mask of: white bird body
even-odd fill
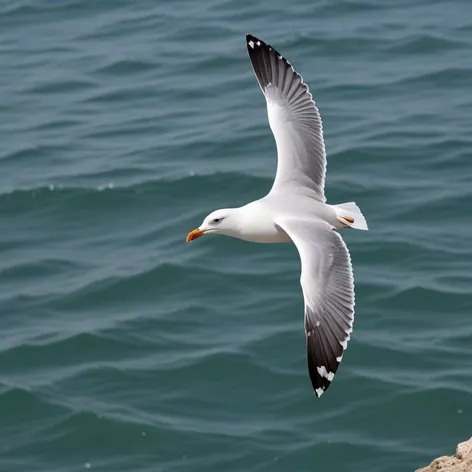
[[[320,397],[329,386],[341,361],[352,331],[354,319],[354,287],[352,269],[349,252],[337,229],[350,228],[367,230],[367,223],[360,210],[354,202],[333,205],[327,204],[324,192],[326,165],[326,156],[320,115],[312,96],[302,78],[282,56],[269,45],[251,35],[247,35],[247,48],[257,79],[266,99],[269,123],[277,145],[278,159],[277,172],[272,188],[266,196],[239,208],[217,210],[208,215],[199,227],[188,235],[187,242],[208,233],[216,233],[256,243],[279,243],[292,241],[297,247],[301,261],[301,275],[300,280],[305,302],[305,327],[309,373],[315,394]]]
[[[239,208],[233,209],[234,213],[230,216],[237,218],[239,223],[238,230],[233,233],[227,235],[250,242],[261,243],[279,243],[292,241],[285,231],[277,224],[277,220],[281,212],[288,214],[296,218],[308,219],[313,221],[318,220],[334,226],[338,223],[336,217],[336,212],[333,206],[319,202],[308,197],[299,195],[296,200],[287,200],[284,196],[277,193],[270,193],[264,198],[257,200]]]
[[[232,234],[227,235],[247,241],[257,243],[275,243],[290,242],[291,239],[284,230],[275,223],[274,214],[271,209],[266,198],[252,202],[242,207],[232,210],[235,212],[229,216],[238,220],[238,229]]]

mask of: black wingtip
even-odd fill
[[[268,44],[262,40],[250,34],[246,34],[246,40],[247,46],[249,50],[253,50],[257,48],[262,48],[272,50],[274,49]]]
[[[308,322],[306,325],[306,341],[308,368],[310,379],[315,393],[318,398],[329,388],[336,374],[344,353],[347,344],[345,331],[336,325],[328,329],[323,327],[323,322],[313,324]],[[307,317],[308,320],[313,319],[313,315]],[[342,343],[339,339],[343,339]]]
[[[261,52],[266,51],[269,55],[274,54],[281,59],[283,59],[286,64],[290,67],[290,63],[276,50],[269,44],[255,36],[250,34],[246,34],[246,43],[249,54],[252,58],[252,56],[261,54]]]
[[[313,334],[312,335],[307,335],[307,358],[309,375],[314,392],[317,398],[320,398],[330,385],[335,373],[337,369],[333,369],[332,373],[329,368],[317,365],[316,359],[320,357],[316,351],[320,349],[319,340],[315,340]]]
[[[264,44],[265,46],[265,43],[254,36],[250,34],[246,34],[246,43],[249,50],[253,50],[256,47],[260,46]]]

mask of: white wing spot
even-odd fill
[[[324,392],[325,391],[321,388],[317,388],[315,391],[318,397],[322,397],[321,396]]]
[[[336,358],[337,362],[341,362],[343,357],[343,354],[340,354],[342,355]]]
[[[342,346],[344,350],[347,348],[347,344],[348,340],[346,338],[344,341],[340,341],[340,345]]]
[[[248,43],[249,46],[254,49],[254,43],[251,39]]]
[[[334,377],[334,373],[332,372],[327,372],[327,370],[325,366],[321,366],[316,368],[320,376],[325,378],[329,381],[331,382],[332,381]]]
[[[257,46],[260,46],[262,44],[260,43],[262,42],[258,41],[256,42]]]
[[[315,326],[318,327],[320,326],[320,321],[316,321]]]

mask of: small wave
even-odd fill
[[[12,17],[21,17],[37,13],[42,9],[36,5],[20,2],[13,2],[10,6],[3,8],[0,12],[1,17],[7,18]]]
[[[407,306],[419,308],[422,300],[428,300],[428,305],[434,306],[435,311],[443,310],[446,314],[450,309],[450,307],[455,307],[456,310],[460,310],[461,307],[466,309],[470,301],[470,294],[455,290],[451,287],[447,287],[436,285],[434,287],[417,285],[410,287],[398,287],[395,294],[393,294],[389,297],[388,304],[392,310],[398,309],[401,310]]]
[[[137,59],[122,59],[113,61],[98,68],[94,70],[94,73],[108,75],[110,75],[114,77],[125,76],[146,72],[153,69],[157,66],[151,62],[144,60],[136,58]]]
[[[90,185],[84,186],[77,186],[54,183],[37,186],[11,189],[0,193],[0,203],[2,198],[12,199],[17,197],[21,199],[33,197],[37,198],[55,192],[60,192],[61,196],[76,195],[86,196],[106,189],[113,190],[117,193],[132,194],[164,194],[172,196],[182,193],[195,196],[194,190],[204,188],[208,185],[216,189],[229,185],[238,187],[242,185],[247,186],[249,177],[253,186],[264,187],[273,182],[273,176],[263,177],[243,172],[223,172],[206,168],[202,173],[188,170],[186,174],[181,173],[173,177],[159,177],[142,179],[137,183],[117,185],[113,182],[106,182],[95,187]],[[90,175],[86,174],[76,176],[77,179],[93,177],[97,180],[103,180],[107,178],[120,177],[132,174],[140,175],[141,170],[137,168],[120,168],[112,171],[98,172]]]
[[[15,378],[21,378],[22,375],[31,376],[31,382],[41,385],[50,383],[51,378],[65,376],[61,370],[61,366],[66,366],[65,375],[74,375],[82,370],[105,365],[109,362],[120,358],[124,349],[131,354],[129,361],[133,357],[132,353],[137,354],[146,350],[142,343],[134,343],[127,339],[116,339],[113,335],[98,331],[90,332],[73,332],[71,326],[70,330],[57,331],[48,336],[44,336],[39,340],[21,341],[1,350],[2,360],[10,368],[4,371],[6,376],[14,372]],[[24,364],[23,359],[29,359],[28,363]],[[32,369],[36,370],[35,374],[29,373]],[[38,374],[41,369],[43,374]],[[72,369],[73,374],[68,373]],[[70,367],[71,363],[75,367]]]
[[[21,161],[26,161],[33,158],[37,158],[39,159],[47,157],[49,152],[56,150],[55,146],[35,145],[29,145],[20,148],[8,151],[1,156],[0,155],[0,160],[13,162],[17,165],[21,164]]]
[[[423,88],[429,85],[440,86],[450,89],[452,87],[464,87],[468,86],[472,69],[469,67],[441,67],[441,70],[436,70],[412,74],[407,77],[400,78],[396,80],[389,82],[392,85],[419,85]]]
[[[443,35],[441,36],[433,34],[409,34],[408,36],[396,41],[390,41],[387,47],[384,48],[386,52],[412,55],[417,54],[421,55],[436,54],[443,51],[460,48],[463,44],[463,42]]]
[[[80,80],[76,79],[69,79],[65,80],[58,80],[35,84],[23,90],[24,93],[29,94],[45,95],[54,94],[70,94],[90,89],[96,86],[95,82],[88,79],[84,79]]]
[[[11,281],[16,279],[23,280],[28,277],[42,276],[43,277],[51,276],[80,269],[83,267],[78,262],[64,259],[59,259],[45,258],[38,261],[33,261],[15,262],[10,265],[6,264],[0,268],[0,278]]]
[[[133,86],[109,87],[93,94],[89,94],[89,97],[83,99],[83,103],[88,104],[108,104],[120,102],[126,103],[130,101],[138,104],[140,100],[144,100],[148,101],[150,96],[154,90],[155,86],[153,85],[143,85],[137,89],[133,84]]]
[[[2,428],[10,427],[10,435],[14,434],[18,434],[26,430],[30,432],[33,437],[44,428],[48,427],[56,422],[58,417],[62,416],[67,411],[62,407],[55,405],[48,401],[47,397],[38,391],[27,386],[19,386],[12,382],[6,381],[0,391],[0,413],[2,417]],[[5,445],[5,441],[2,441],[2,449]]]

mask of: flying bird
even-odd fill
[[[333,205],[326,203],[325,192],[326,156],[321,117],[307,85],[286,59],[267,43],[251,35],[246,35],[247,51],[258,82],[266,100],[268,119],[277,146],[277,169],[274,182],[268,194],[262,198],[238,208],[219,209],[209,214],[198,228],[188,234],[187,243],[207,234],[220,234],[256,243],[272,243],[293,242],[297,248],[301,262],[301,274],[300,281],[304,299],[304,321],[308,369],[314,392],[318,398],[324,393],[333,380],[351,335],[354,319],[354,286],[352,266],[349,251],[338,230],[342,228],[368,229],[367,222],[357,205],[353,202]]]

